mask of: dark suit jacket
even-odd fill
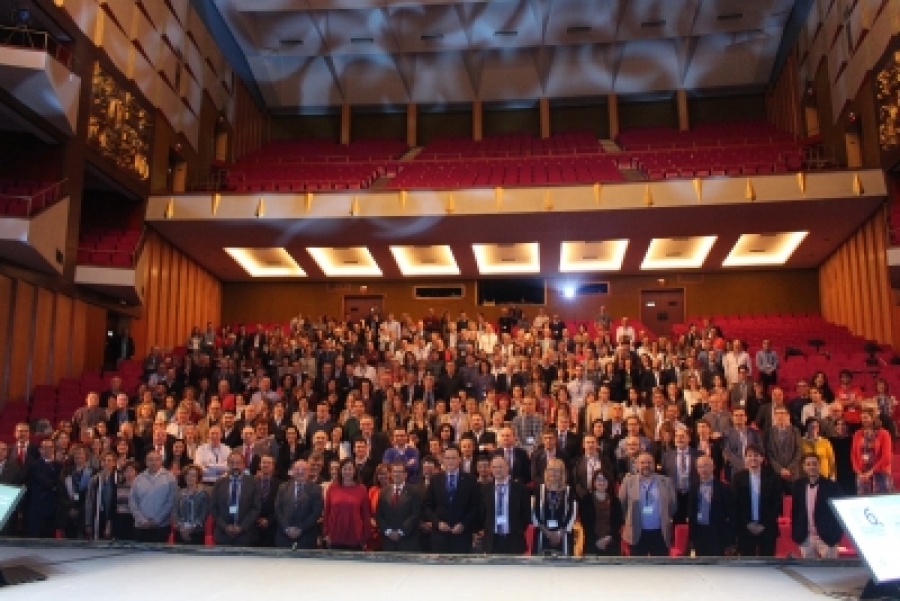
[[[380,490],[375,515],[378,532],[383,535],[386,530],[402,531],[403,535],[398,543],[400,551],[415,552],[419,547],[419,525],[422,515],[422,492],[418,487],[405,484],[396,504],[392,502],[394,489],[392,485],[386,486]]]
[[[474,476],[460,471],[457,480],[457,486],[452,503],[447,492],[447,474],[443,472],[431,478],[430,483],[426,490],[423,514],[423,520],[433,523],[433,531],[437,531],[438,522],[444,522],[452,527],[458,524],[462,524],[466,532],[470,533],[477,527],[480,500],[477,481]]]
[[[46,462],[41,457],[26,464],[24,481],[27,487],[27,514],[29,521],[45,519],[55,519],[58,501],[59,489],[62,485],[61,479],[62,465],[57,461]]]
[[[276,527],[275,544],[279,547],[290,547],[296,543],[298,549],[314,549],[316,545],[317,531],[316,524],[323,514],[324,503],[321,486],[313,483],[305,483],[299,497],[295,498],[296,484],[294,480],[287,480],[279,489],[275,499],[274,512],[276,520]],[[295,527],[301,530],[300,536],[296,539],[290,539],[284,532],[289,527]]]
[[[571,479],[580,503],[587,496],[591,494],[591,479],[594,474],[588,474],[588,460],[583,456],[573,463],[571,474]],[[613,459],[600,454],[600,464],[597,469],[602,470],[608,477],[615,473],[615,463]]]
[[[294,462],[302,458],[306,450],[305,445],[298,443],[295,448],[293,454],[286,443],[280,446],[278,455],[276,459],[276,474],[283,479],[287,479],[290,470]]]
[[[375,460],[370,457],[360,465],[356,465],[356,471],[360,482],[367,488],[371,488],[375,483],[375,468],[379,466],[375,462]]]
[[[10,456],[5,462],[0,473],[0,484],[15,486],[22,484],[25,474],[23,469],[18,464],[15,457]]]
[[[475,442],[476,453],[479,453],[482,445],[492,445],[496,446],[497,442],[495,433],[486,430],[482,430],[480,437],[475,435],[473,431],[466,432],[474,438]]]
[[[677,491],[679,486],[678,477],[678,452],[674,449],[665,451],[662,460],[661,473],[665,475],[671,479],[674,487]],[[688,447],[689,461],[689,479],[688,483],[689,489],[697,481],[698,477],[696,466],[697,458],[701,455],[695,448]]]
[[[720,543],[727,547],[733,543],[735,535],[734,528],[734,497],[730,486],[718,479],[713,479],[713,487],[712,500],[709,518],[710,526],[715,529]],[[698,480],[693,482],[689,491],[687,512],[689,533],[689,540],[693,540],[695,533],[699,505],[698,496],[700,484]]]
[[[531,482],[531,461],[526,451],[516,446],[514,450],[513,464],[511,467],[510,474],[511,478],[528,486]],[[492,457],[497,456],[501,456],[505,457],[504,451],[499,448],[493,452]]]
[[[548,462],[547,451],[541,446],[536,449],[532,454],[531,459],[531,477],[530,481],[534,483],[534,486],[539,486],[543,481],[544,472]],[[567,455],[559,450],[555,451],[555,458],[562,460],[566,469],[566,473],[569,473],[571,469],[571,460]]]
[[[508,496],[507,513],[507,529],[510,539],[510,553],[522,555],[526,552],[525,532],[531,521],[531,495],[525,486],[511,479],[507,491]],[[481,492],[482,523],[484,531],[483,545],[486,553],[491,555],[496,531],[496,489],[494,481],[482,485]]]
[[[369,443],[370,447],[369,452],[369,457],[379,463],[383,457],[385,452],[391,445],[391,444],[387,436],[384,432],[374,432]]]
[[[815,506],[813,511],[816,530],[819,536],[826,545],[834,546],[839,543],[843,535],[843,529],[834,514],[828,502],[831,499],[843,497],[843,491],[837,483],[825,478],[818,478]],[[808,538],[809,530],[806,493],[808,486],[809,478],[804,476],[793,483],[792,522],[792,540],[799,545],[804,543]]]
[[[230,477],[223,477],[216,481],[212,488],[210,513],[214,521],[214,540],[217,545],[248,546],[253,544],[255,537],[255,523],[260,514],[261,508],[261,498],[258,480],[250,475],[242,475],[240,479],[240,496],[238,502],[238,513],[235,519],[229,512]],[[241,532],[235,536],[230,536],[224,528],[235,523],[241,528]]]
[[[115,437],[119,430],[121,423],[130,422],[135,422],[135,412],[131,409],[126,410],[127,417],[123,420],[118,410],[114,411],[112,415],[107,422],[107,430],[111,436]]]
[[[261,476],[257,476],[257,481],[260,482],[260,509],[259,518],[264,518],[268,520],[268,525],[265,529],[257,526],[257,544],[264,546],[270,546],[273,544],[275,529],[275,520],[274,511],[275,501],[281,482],[274,474],[270,478],[269,490],[267,496],[262,496]]]
[[[782,487],[780,479],[769,467],[763,467],[761,474],[759,509],[759,523],[766,529],[761,536],[768,538],[776,538],[778,534],[778,526],[777,521],[782,509]],[[750,475],[748,470],[744,469],[737,472],[733,477],[732,486],[735,499],[734,505],[735,511],[734,527],[737,536],[742,537],[748,534],[746,527],[752,520],[752,509]]]
[[[773,406],[771,402],[760,405],[759,410],[758,409],[755,421],[758,429],[762,432],[763,436],[767,435],[773,424]]]

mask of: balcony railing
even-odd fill
[[[7,46],[37,50],[42,50],[69,69],[73,69],[73,55],[70,49],[52,37],[49,33],[30,29],[25,27],[16,27],[0,26],[0,46]]]
[[[64,179],[32,192],[19,191],[16,186],[9,186],[5,192],[0,192],[0,215],[11,217],[32,217],[55,204],[63,197],[63,184],[68,180]]]

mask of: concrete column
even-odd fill
[[[417,106],[414,102],[407,105],[406,122],[406,131],[407,145],[411,148],[417,146]]]
[[[482,103],[479,99],[472,102],[472,138],[474,141],[478,141],[482,140],[483,134],[483,118]]]
[[[618,98],[617,94],[611,92],[607,97],[608,118],[609,132],[609,139],[614,140],[618,134],[620,126],[619,123]]]
[[[690,129],[688,107],[686,92],[683,88],[676,91],[676,98],[678,115],[679,131],[686,131]]]
[[[345,145],[349,145],[351,140],[351,107],[348,103],[341,106],[340,144]]]
[[[545,97],[539,99],[540,128],[541,138],[545,139],[549,138],[551,134],[550,111],[549,99]]]

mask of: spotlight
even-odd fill
[[[570,300],[575,299],[576,295],[576,287],[573,285],[567,285],[562,288],[563,298]]]

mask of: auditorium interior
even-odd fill
[[[195,327],[289,331],[295,319],[365,321],[374,313],[421,320],[431,312],[495,324],[510,311],[553,317],[592,335],[601,306],[616,329],[626,318],[647,340],[678,339],[708,320],[754,353],[766,339],[782,358],[778,382],[792,398],[797,381],[821,370],[834,383],[848,369],[865,392],[880,378],[900,391],[900,3],[885,0],[216,0],[0,0],[0,440],[11,440],[16,423],[57,424],[117,377],[132,396],[141,384],[143,359],[154,349],[179,361]],[[692,563],[689,557],[656,562],[625,558],[615,562],[467,559],[376,560],[332,554],[231,553],[217,550],[1,539],[0,565],[31,565],[49,579],[17,589],[23,599],[55,598],[70,587],[112,586],[138,599],[186,593],[186,580],[146,582],[145,565],[162,575],[185,565],[223,595],[271,591],[295,561],[314,598],[345,594],[347,570],[357,571],[375,598],[393,597],[401,587],[428,587],[440,600],[482,593],[579,594],[590,587],[676,599],[718,594],[805,598],[857,593],[869,576],[847,538],[833,566],[791,559],[788,541],[773,562]],[[122,331],[134,342],[125,359],[116,354]],[[446,578],[460,588],[433,586]]]

